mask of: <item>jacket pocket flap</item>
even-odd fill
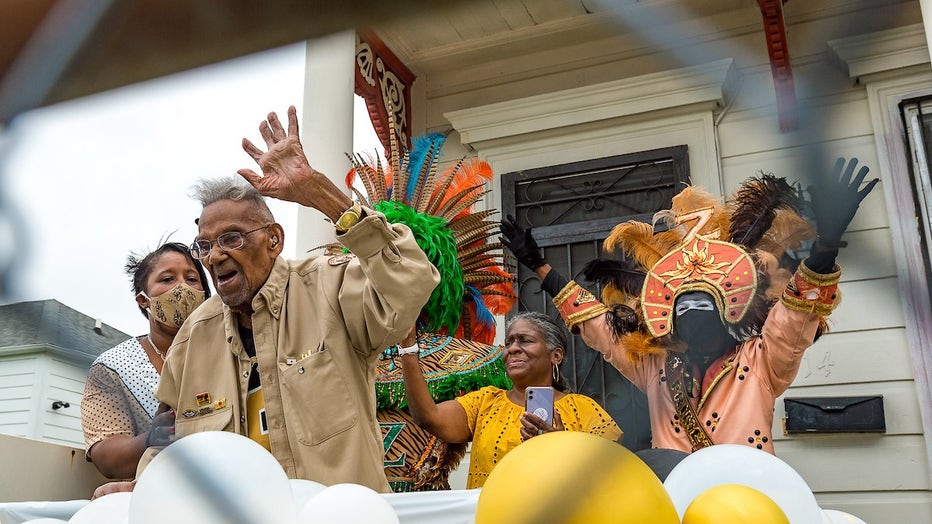
[[[176,419],[176,437],[181,437],[204,431],[221,431],[225,430],[229,431],[233,431],[232,420],[233,411],[231,407],[227,407],[208,414],[195,416],[188,419]]]

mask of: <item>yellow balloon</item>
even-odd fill
[[[675,506],[660,481],[645,463],[624,447],[605,438],[582,432],[560,431],[537,436],[521,444],[502,459],[489,475],[479,495],[474,524],[639,524],[647,522],[654,524],[680,524]]]
[[[697,496],[689,505],[684,513],[683,524],[789,524],[789,520],[781,509],[770,497],[755,489],[747,486],[735,484],[721,484],[708,489]]]

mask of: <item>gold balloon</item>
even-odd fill
[[[647,522],[654,524],[680,524],[676,509],[661,482],[645,463],[624,447],[605,438],[582,432],[560,431],[537,436],[521,444],[504,457],[490,474],[480,493],[477,505],[475,524],[639,524]]]
[[[683,524],[789,524],[789,520],[779,506],[770,497],[755,489],[747,486],[735,484],[721,484],[708,489],[697,496],[689,505],[684,513]]]

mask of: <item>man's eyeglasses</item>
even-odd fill
[[[202,240],[197,240],[192,243],[189,248],[192,257],[199,260],[207,257],[210,253],[214,242],[218,245],[221,250],[228,251],[239,249],[245,245],[246,236],[257,231],[270,227],[273,224],[270,224],[242,233],[235,231],[225,233],[218,236],[215,241]]]

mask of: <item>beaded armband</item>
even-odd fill
[[[587,320],[600,316],[607,312],[608,308],[597,299],[592,293],[578,285],[575,281],[570,281],[553,299],[553,303],[557,308],[567,327],[571,332],[576,333],[576,325]]]
[[[782,297],[782,301],[787,308],[798,311],[812,312],[825,317],[830,314],[838,302],[839,293],[838,288],[841,272],[836,264],[832,273],[824,274],[815,273],[805,265],[805,261],[799,265],[796,272],[784,291]]]

